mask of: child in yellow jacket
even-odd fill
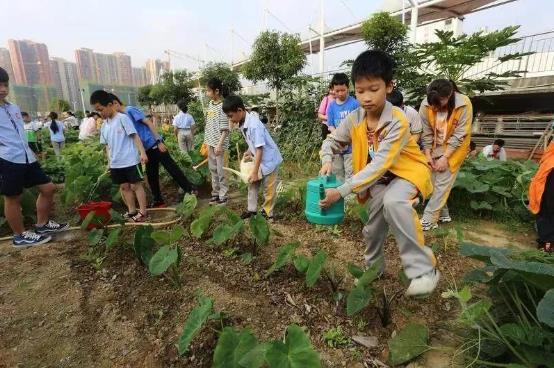
[[[431,293],[436,287],[440,277],[439,272],[436,268],[436,260],[430,248],[425,246],[423,234],[417,213],[412,206],[412,201],[420,192],[423,197],[428,197],[432,191],[431,174],[425,157],[411,135],[408,121],[403,111],[386,101],[386,97],[393,89],[392,79],[393,67],[392,61],[386,53],[376,50],[370,50],[359,55],[352,66],[352,78],[354,82],[356,97],[361,106],[349,114],[341,124],[322,144],[322,162],[321,175],[329,175],[332,169],[332,155],[341,151],[350,143],[352,147],[353,177],[337,189],[326,189],[326,197],[319,203],[323,207],[327,207],[351,193],[356,193],[360,202],[370,200],[369,219],[362,232],[366,243],[365,259],[369,266],[376,262],[384,255],[383,246],[389,227],[395,236],[405,273],[411,282],[406,292],[407,295],[419,295]]]

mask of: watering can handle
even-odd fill
[[[324,185],[321,183],[319,186],[319,192],[320,200],[321,200],[325,199],[326,195]],[[326,212],[324,208],[320,207],[320,211],[321,215],[325,215],[325,211]]]

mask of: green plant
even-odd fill
[[[343,346],[347,346],[350,345],[350,339],[345,335],[340,326],[327,330],[323,334],[323,338],[326,344],[330,347],[335,348]]]
[[[455,289],[443,294],[443,297],[455,297],[459,302],[462,310],[457,322],[467,331],[468,326],[471,332],[462,334],[466,340],[462,350],[473,353],[471,364],[504,367],[520,366],[531,367],[551,367],[554,357],[554,325],[552,315],[554,308],[554,256],[536,251],[518,251],[478,246],[470,243],[463,243],[460,249],[461,255],[479,260],[484,263],[483,267],[475,269],[467,273],[463,280],[469,284],[481,284],[487,287],[487,297],[477,298],[477,302],[469,303],[474,297],[468,285],[459,290]]]
[[[202,295],[197,296],[198,305],[192,309],[185,323],[177,344],[179,355],[183,356],[188,352],[190,344],[213,312],[213,300]]]
[[[292,262],[298,272],[305,274],[305,280],[306,286],[310,288],[314,286],[324,269],[325,264],[327,260],[327,254],[324,250],[319,250],[316,255],[310,258],[303,255],[296,255],[295,253],[300,244],[296,243],[289,243],[280,248],[276,259],[270,268],[266,272],[266,277],[278,270],[287,264]]]
[[[150,87],[149,89],[144,87],[139,91],[139,98],[142,104],[152,105],[157,104],[176,104],[178,101],[183,100],[187,102],[194,100],[194,95],[193,90],[194,86],[192,74],[185,70],[181,70],[175,72],[169,71],[162,74],[158,83]],[[148,92],[147,96],[144,94]]]
[[[153,254],[148,263],[148,268],[150,273],[155,276],[158,276],[167,272],[169,279],[175,288],[181,287],[181,277],[179,269],[179,264],[182,257],[182,251],[177,242],[183,237],[186,232],[183,226],[177,225],[172,229],[167,231],[161,230],[152,232],[150,236],[157,244],[160,248]]]
[[[122,230],[122,227],[118,227],[110,230],[107,225],[103,223],[102,219],[96,216],[95,212],[90,212],[83,221],[81,225],[81,229],[84,230],[91,224],[96,224],[97,228],[90,230],[87,235],[87,239],[89,244],[87,251],[81,258],[91,263],[94,268],[98,270],[102,268],[105,259],[108,251],[115,247],[119,242]],[[124,220],[113,210],[110,213],[112,217],[112,221],[117,222],[123,227]]]
[[[204,66],[201,71],[200,83],[206,84],[209,79],[215,77],[221,80],[224,86],[228,89],[230,93],[234,93],[240,90],[242,86],[241,85],[238,73],[231,68],[229,64],[218,62],[210,62]]]
[[[368,306],[374,296],[375,292],[371,285],[380,275],[383,264],[383,258],[374,263],[365,271],[354,265],[349,263],[347,268],[350,273],[357,281],[356,286],[350,292],[347,297],[347,315],[350,317],[358,313]]]
[[[57,112],[63,112],[71,110],[71,106],[69,102],[63,99],[59,98],[54,98],[53,100],[52,98],[50,105],[49,104],[50,110]]]
[[[388,341],[389,351],[389,361],[392,366],[406,363],[430,349],[428,345],[429,333],[427,326],[415,323],[409,323],[392,338]]]

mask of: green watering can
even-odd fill
[[[343,184],[337,180],[335,175],[332,174],[328,176],[322,176],[308,181],[307,185],[306,196],[305,215],[309,223],[324,225],[333,225],[341,223],[344,218],[344,199],[342,198],[330,207],[324,209],[319,206],[319,201],[325,198],[325,189],[336,188]]]

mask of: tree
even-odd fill
[[[153,86],[151,85],[147,85],[140,87],[138,91],[138,100],[139,104],[143,106],[147,106],[151,107],[153,105],[157,104],[157,103],[150,95]]]
[[[283,88],[285,81],[295,76],[302,70],[306,63],[306,58],[300,46],[300,39],[298,35],[277,32],[275,31],[265,31],[260,34],[254,43],[253,50],[250,60],[243,69],[243,73],[246,78],[254,82],[267,81],[269,87],[275,89],[277,102],[279,99],[279,92]],[[279,111],[277,108],[276,120],[279,121]]]
[[[239,91],[242,87],[239,79],[239,75],[236,71],[232,70],[229,64],[223,63],[217,63],[209,62],[201,71],[200,81],[204,86],[208,80],[215,77],[219,78],[223,83],[229,90],[229,92],[235,92]]]
[[[404,50],[408,46],[407,37],[408,27],[396,18],[391,17],[389,13],[385,12],[374,13],[371,18],[363,22],[361,32],[364,40],[370,49],[378,49],[386,52],[393,56]]]
[[[71,106],[69,102],[65,100],[59,98],[55,98],[51,100],[50,106],[50,110],[58,112],[70,111],[71,110]]]
[[[184,70],[174,72],[167,72],[161,75],[160,80],[157,84],[144,86],[139,89],[138,101],[142,105],[150,106],[160,104],[175,104],[180,100],[184,100],[188,103],[194,99],[192,74]]]

